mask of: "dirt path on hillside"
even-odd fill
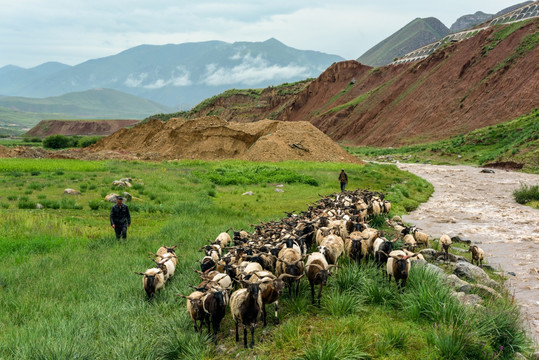
[[[487,262],[495,267],[500,267],[506,272],[514,272],[516,276],[508,275],[507,287],[514,295],[521,306],[535,340],[539,344],[539,211],[516,203],[512,195],[513,190],[519,188],[521,183],[532,185],[539,185],[539,176],[528,174],[498,170],[493,173],[481,173],[481,168],[462,166],[440,166],[416,164],[397,164],[400,169],[409,171],[431,182],[435,189],[433,196],[412,213],[403,217],[405,221],[412,223],[421,228],[434,237],[439,237],[443,232],[452,236],[460,234],[476,243],[485,250]]]

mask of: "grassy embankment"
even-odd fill
[[[227,350],[222,354],[203,336],[195,334],[185,310],[185,303],[175,293],[189,293],[188,285],[197,283],[197,275],[190,271],[201,257],[200,246],[228,227],[251,229],[251,224],[282,218],[285,211],[301,211],[322,195],[332,193],[337,187],[336,176],[342,165],[291,162],[276,164],[189,161],[168,163],[115,162],[88,162],[64,160],[0,159],[0,257],[0,359],[189,359],[232,358],[291,359],[367,358],[388,359],[509,358],[514,351],[528,352],[528,343],[521,328],[517,308],[507,300],[486,299],[486,308],[469,308],[459,304],[439,278],[418,268],[413,268],[407,289],[400,295],[394,285],[388,286],[376,268],[351,266],[346,259],[324,293],[321,309],[311,308],[307,282],[303,281],[299,298],[291,300],[286,293],[280,303],[282,325],[256,330],[256,344],[253,352],[237,348],[231,332],[233,326],[230,314],[225,317],[218,340]],[[392,215],[412,209],[431,195],[432,187],[424,181],[391,165],[346,165],[351,188],[366,188],[388,192],[393,205]],[[161,245],[179,243],[181,257],[176,275],[150,305],[145,300],[140,277],[132,273],[151,267],[146,255]],[[110,204],[99,200],[112,191],[111,182],[125,176],[133,176],[135,186],[129,190],[137,199],[130,204],[133,220],[126,243],[117,243],[108,224]],[[61,194],[66,187],[81,190],[83,195],[73,197]],[[275,192],[272,184],[285,183],[284,193]],[[46,206],[45,210],[31,210],[37,201]],[[254,196],[241,196],[247,190],[254,191]]]
[[[446,140],[430,143],[405,146],[397,148],[351,147],[345,148],[351,153],[362,158],[377,160],[382,156],[390,156],[395,160],[403,162],[424,162],[428,161],[434,164],[460,164],[483,165],[495,162],[505,162],[510,161],[524,165],[523,171],[539,174],[539,108],[530,113],[508,122],[475,130],[463,135],[456,136]]]

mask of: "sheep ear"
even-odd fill
[[[144,273],[136,272],[134,272],[135,274],[143,276],[146,275]]]

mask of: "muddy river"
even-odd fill
[[[435,238],[446,232],[449,236],[460,235],[471,240],[485,250],[487,263],[507,273],[512,272],[516,276],[508,275],[506,285],[510,292],[514,295],[521,307],[529,329],[538,344],[539,342],[539,211],[516,203],[512,195],[513,190],[519,188],[521,183],[532,185],[539,185],[539,175],[528,174],[498,170],[493,173],[481,173],[482,169],[465,166],[441,166],[417,164],[397,164],[400,169],[409,171],[425,179],[434,185],[435,190],[433,196],[412,213],[403,217],[404,221],[412,223],[421,228]]]

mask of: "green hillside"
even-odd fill
[[[465,163],[479,165],[483,165],[491,163],[510,162],[516,163],[518,168],[521,164],[525,172],[539,173],[539,108],[528,114],[508,122],[475,130],[466,134],[453,137],[447,140],[431,143],[414,145],[397,148],[349,147],[348,151],[361,157],[376,158],[382,156],[390,156],[395,160],[411,162],[429,161],[442,164],[454,164]]]
[[[21,135],[40,121],[47,119],[69,119],[74,117],[68,114],[54,113],[56,114],[48,113],[39,113],[19,111],[0,106],[0,135]]]
[[[386,65],[392,62],[394,58],[399,57],[409,52],[436,41],[449,34],[449,29],[436,18],[430,17],[428,18],[417,18],[393,34],[376,45],[360,56],[357,60],[363,64],[376,67]]]
[[[88,91],[69,93],[61,96],[44,98],[6,97],[0,98],[0,127],[5,127],[6,124],[16,124],[22,127],[32,127],[40,121],[46,119],[87,119],[91,118],[110,119],[142,119],[152,114],[172,111],[169,107],[133,95],[110,89],[94,89]]]

